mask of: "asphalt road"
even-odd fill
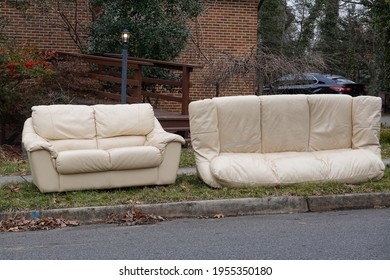
[[[226,259],[240,260],[255,259],[270,259],[275,260],[292,259],[299,260],[332,259],[369,260],[381,259],[390,260],[390,209],[362,210],[292,214],[235,217],[216,219],[181,219],[163,222],[158,224],[141,226],[93,225],[44,231],[13,233],[0,233],[0,259],[45,259],[83,259],[87,260],[102,259],[129,259],[136,260],[161,259],[165,260],[182,259],[213,259],[217,260]]]

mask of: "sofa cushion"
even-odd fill
[[[288,96],[278,95],[276,96],[261,96],[261,119],[256,120],[262,125],[262,152],[265,153],[280,152],[295,151],[299,152],[303,151],[307,152],[310,132],[309,128],[310,118],[310,114],[309,105],[307,101],[307,96],[303,95]],[[246,110],[242,111],[246,114]]]
[[[40,106],[32,106],[32,121],[35,132],[43,138],[52,140],[67,139],[93,139],[96,135],[94,112],[93,108],[89,106],[79,105],[52,105],[48,106],[42,105]]]
[[[72,150],[59,152],[55,162],[58,173],[63,174],[73,174],[93,172],[102,172],[112,170],[125,170],[157,167],[161,164],[162,158],[160,150],[155,147],[149,146],[137,146],[133,147],[129,147],[117,148],[106,151],[98,149],[76,150]]]
[[[242,186],[245,185],[272,184],[277,184],[278,181],[272,168],[267,162],[263,154],[257,153],[222,153],[210,162],[210,169],[212,174],[218,182],[222,185]]]
[[[223,153],[211,161],[210,168],[213,175],[220,184],[225,185],[233,185],[237,186],[248,185],[258,186],[262,185],[279,184],[306,182],[335,181],[347,183],[361,182],[362,180],[375,179],[380,179],[383,175],[384,166],[382,161],[373,153],[367,150],[340,149],[334,150],[310,152],[291,152],[260,154]]]
[[[150,168],[159,166],[162,160],[160,150],[155,147],[151,146],[137,146],[133,147],[124,147],[120,148],[112,149],[108,151],[110,156],[111,164],[111,170],[122,170],[131,169]]]
[[[215,98],[214,100],[217,110],[217,120],[220,143],[220,152],[261,152],[261,126],[259,121],[261,112],[260,101],[257,96],[240,96],[234,97]],[[243,114],[243,108],[245,108],[245,114]]]
[[[115,148],[134,146],[142,146],[145,144],[146,138],[145,136],[119,136],[115,137],[99,138],[97,140],[97,147],[100,149],[107,150]]]
[[[101,150],[93,149],[95,150],[75,150],[65,151],[59,152],[56,161],[56,168],[59,174],[72,174],[94,172],[100,172],[109,170],[111,166],[109,154],[108,152]]]
[[[352,97],[348,95],[340,95],[342,94],[334,95],[330,94],[328,95],[311,95],[307,97],[310,107],[310,135],[309,150],[312,151],[338,149],[352,148]]]
[[[329,172],[326,178],[331,181],[338,181],[348,183],[353,183],[370,180],[371,179],[378,179],[382,178],[385,167],[382,160],[375,154],[368,150],[360,149],[337,149],[339,150],[318,151],[313,153],[316,157],[326,163],[329,168]]]
[[[306,181],[319,181],[325,179],[328,173],[328,169],[326,163],[319,159],[309,152],[285,152],[281,153],[257,154],[222,154],[211,161],[210,169],[212,173],[221,184],[232,185],[254,185],[252,186],[286,183],[292,183]]]
[[[353,102],[352,111],[354,117],[353,120],[353,129],[352,148],[360,148],[369,149],[379,156],[381,156],[380,146],[378,145],[380,136],[381,112],[382,105],[382,101],[380,97],[366,96],[361,96],[353,98]]]
[[[107,105],[94,105],[93,108],[95,111],[96,125],[97,137],[99,138],[134,135],[146,135],[152,131],[154,127],[154,114],[152,106],[146,102],[142,104],[129,104]]]
[[[95,138],[91,139],[71,139],[51,140],[50,142],[56,151],[59,152],[69,150],[78,150],[93,149],[97,149],[97,145],[96,140]]]
[[[198,100],[200,101],[191,102],[189,105],[189,116],[191,136],[191,144],[194,149],[196,156],[197,162],[207,162],[215,156],[219,154],[220,148],[218,130],[217,113],[217,109],[213,99]]]

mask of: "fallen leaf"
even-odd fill
[[[10,190],[11,192],[18,193],[20,191],[21,187],[21,185],[19,184],[16,185],[11,187]]]
[[[220,219],[220,218],[224,218],[224,215],[222,214],[217,214],[213,216],[213,218]]]
[[[167,219],[161,216],[157,216],[152,214],[146,214],[142,212],[137,209],[133,209],[131,210],[130,210],[124,214],[111,214],[107,217],[106,222],[107,223],[114,223],[120,225],[126,225],[131,226],[136,225],[151,224],[155,224],[155,223],[167,220]]]

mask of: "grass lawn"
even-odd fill
[[[198,200],[209,200],[216,199],[279,196],[291,195],[296,196],[302,196],[336,194],[390,191],[390,169],[386,168],[384,177],[379,181],[368,182],[359,184],[319,183],[312,183],[296,184],[281,186],[249,187],[213,189],[208,187],[195,175],[179,175],[175,184],[167,186],[136,187],[119,189],[78,191],[72,192],[43,194],[31,183],[11,183],[0,187],[0,211],[7,211],[64,208],[73,207],[130,204],[156,203]],[[25,175],[30,173],[28,162],[19,158],[6,159],[4,153],[0,155],[0,175]],[[382,158],[390,158],[390,129],[382,129],[381,136]],[[182,150],[180,163],[180,167],[195,166],[193,151],[189,148]]]

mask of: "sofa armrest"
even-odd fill
[[[23,145],[27,152],[31,152],[41,150],[47,150],[50,154],[52,158],[56,158],[58,154],[51,143],[37,134],[36,133],[33,127],[31,118],[29,118],[25,121],[22,134],[22,141]]]
[[[184,138],[179,135],[167,132],[163,129],[161,125],[158,121],[159,120],[155,119],[154,129],[146,136],[146,140],[145,145],[151,146],[155,146],[156,147],[163,153],[168,143],[173,142],[178,142],[182,144],[186,144]]]

